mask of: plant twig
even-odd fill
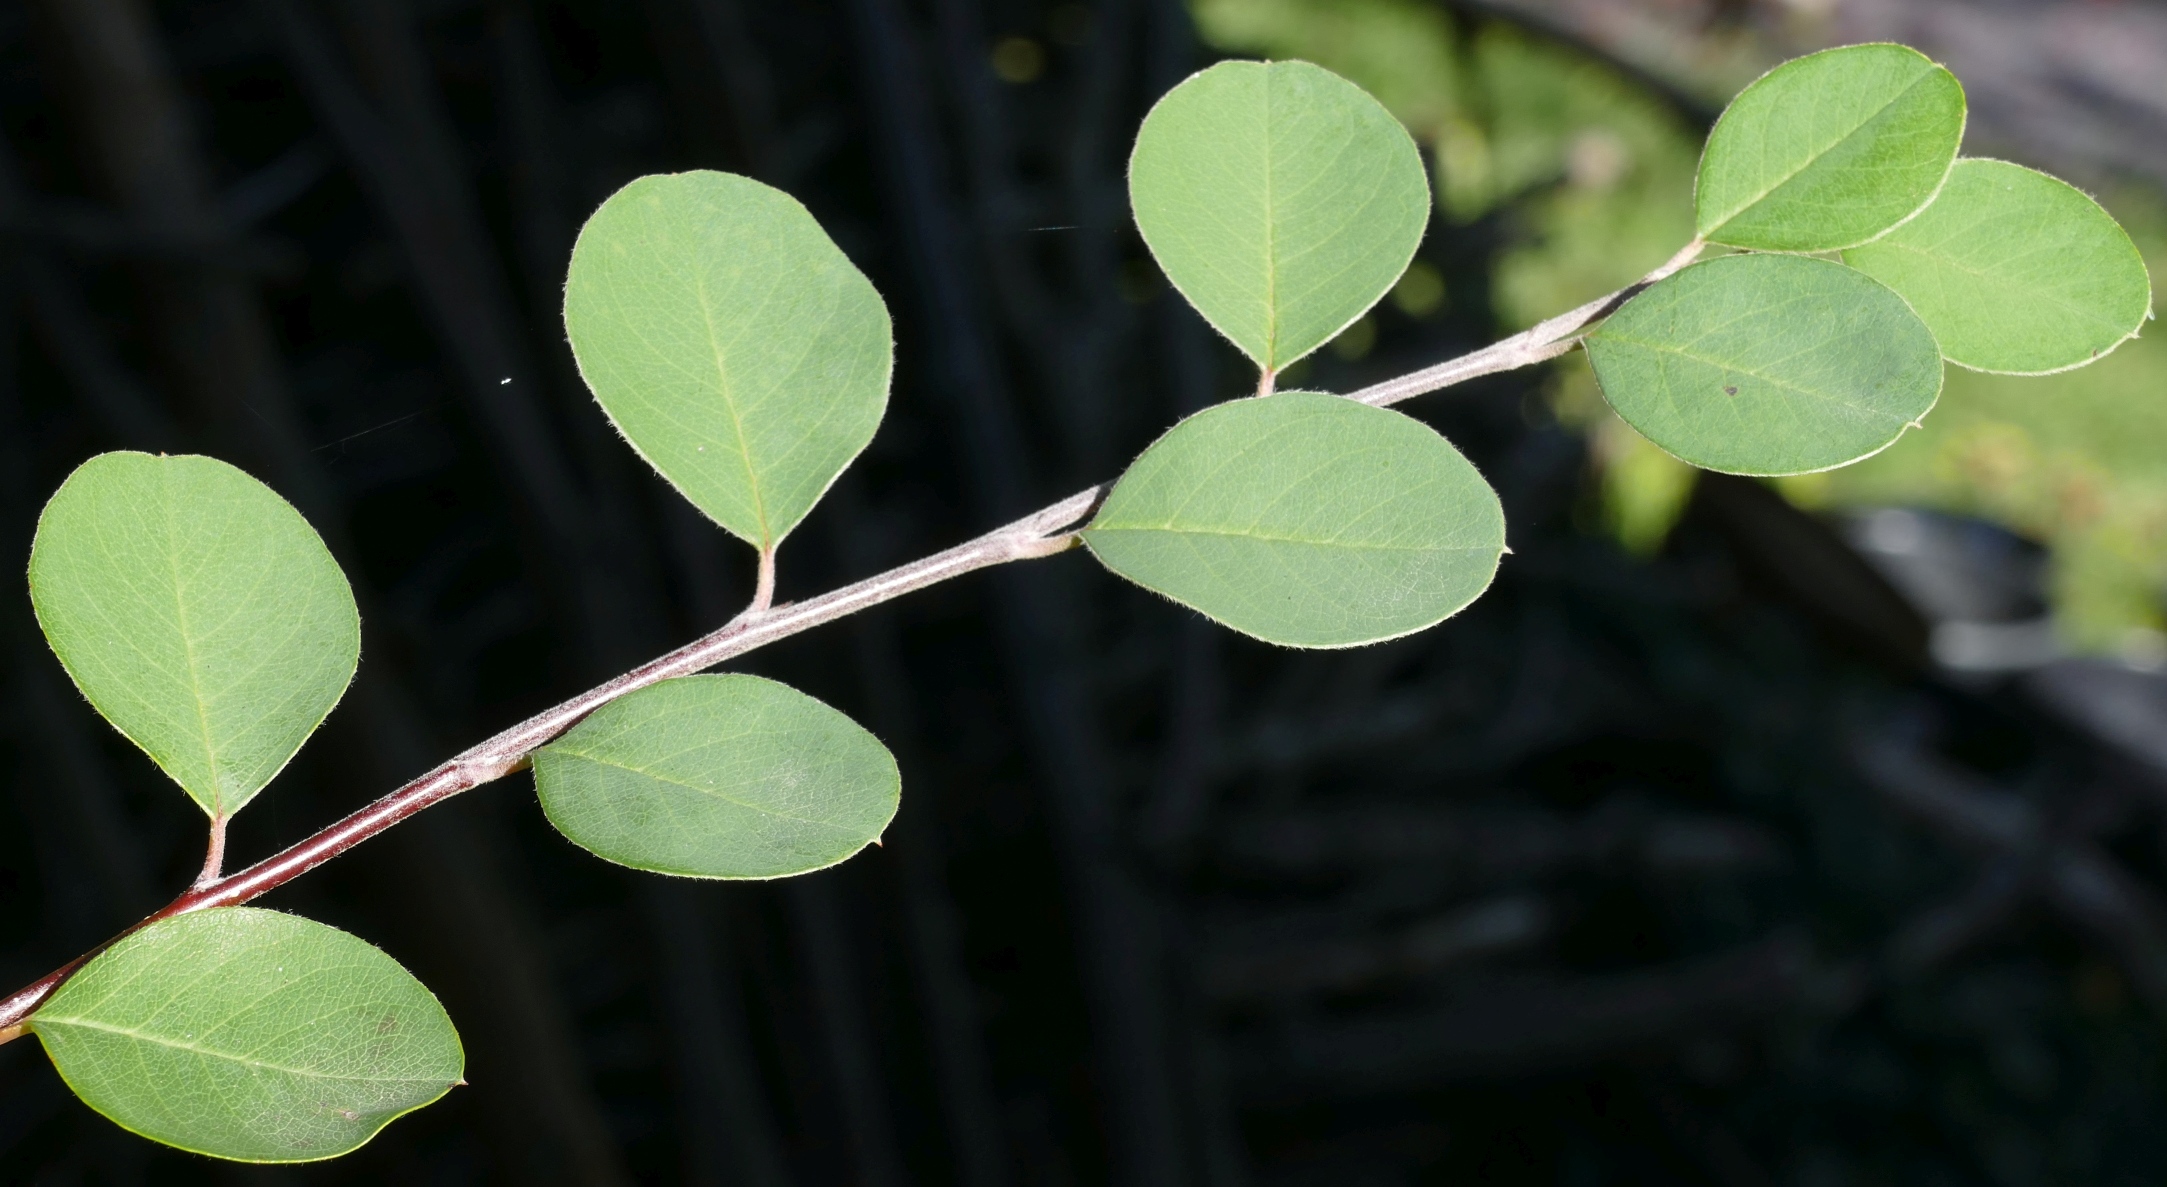
[[[764,613],[772,606],[776,577],[775,545],[771,543],[760,550],[758,558],[756,588],[752,601],[744,613],[748,615],[756,615]]]
[[[969,572],[1014,561],[1049,556],[1077,545],[1082,527],[1112,488],[1105,482],[952,549],[895,568],[805,602],[766,607],[762,599],[717,630],[539,714],[467,750],[353,814],[273,856],[230,875],[200,881],[164,907],[121,934],[125,936],[157,920],[205,909],[243,904],[282,885],[440,801],[527,767],[533,753],[606,703],[664,680],[693,674],[773,642]],[[1477,352],[1355,392],[1348,397],[1381,407],[1483,375],[1530,365],[1566,352],[1589,326],[1643,289],[1689,264],[1704,246],[1698,239],[1641,281]],[[109,941],[0,1001],[0,1045],[21,1036],[22,1024],[67,976],[113,942]],[[214,837],[209,874],[222,849],[222,838]]]
[[[1351,393],[1349,398],[1375,406],[1384,406],[1478,377],[1532,365],[1566,353],[1576,345],[1586,330],[1643,290],[1694,262],[1706,244],[1696,238],[1670,259],[1636,283],[1543,322],[1530,329],[1475,352]]]
[[[200,874],[192,888],[199,889],[216,883],[222,875],[228,823],[229,817],[222,813],[211,818],[206,858]]]

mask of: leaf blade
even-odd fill
[[[583,227],[573,251],[565,297],[566,325],[582,375],[610,419],[637,452],[704,514],[757,548],[771,549],[798,524],[872,438],[885,410],[892,363],[892,332],[886,307],[870,283],[795,198],[755,181],[722,172],[697,171],[637,178],[606,200]]]
[[[41,513],[28,569],[33,605],[46,637],[77,686],[105,718],[142,749],[212,817],[231,815],[255,796],[288,762],[342,696],[359,663],[359,619],[346,578],[311,526],[274,492],[242,471],[211,458],[122,453],[99,454],[69,476]]]
[[[742,673],[668,680],[610,703],[535,756],[536,785],[545,813],[564,836],[606,860],[653,872],[704,878],[747,879],[789,876],[839,863],[879,837],[899,804],[900,776],[892,756],[871,734],[831,707],[782,684]]]
[[[1880,451],[1929,411],[1941,391],[1941,361],[1931,334],[1896,293],[1856,271],[1829,261],[1784,255],[1732,255],[1694,264],[1635,297],[1586,338],[1586,348],[1606,399],[1628,424],[1672,455],[1704,468],[1749,475],[1793,474],[1832,468]]]
[[[1082,537],[1095,556],[1112,571],[1245,634],[1289,647],[1344,647],[1376,642],[1425,629],[1462,608],[1487,586],[1503,553],[1504,521],[1495,493],[1459,452],[1428,427],[1401,414],[1318,393],[1291,392],[1223,404],[1190,417],[1160,438],[1125,473]]]
[[[133,1133],[193,1152],[247,1162],[300,1162],[335,1157],[363,1145],[393,1120],[440,1098],[462,1078],[464,1062],[456,1032],[434,997],[390,957],[357,938],[314,921],[254,908],[220,908],[161,920],[118,942],[65,982],[28,1021],[72,1090],[90,1106]]]
[[[2121,226],[2090,197],[2054,177],[2001,160],[1960,159],[1936,199],[1915,217],[1877,240],[1845,252],[1845,262],[1895,289],[1922,316],[1950,361],[1975,370],[2035,376],[2086,365],[2135,335],[2151,310],[2151,282],[2140,253]]]
[[[1139,129],[1128,172],[1132,208],[1145,242],[1173,284],[1211,324],[1267,371],[1276,372],[1330,340],[1388,292],[1412,258],[1429,216],[1428,178],[1410,135],[1381,105],[1353,84],[1307,62],[1222,62],[1189,78],[1160,98]]]
[[[1952,74],[1909,47],[1871,43],[1822,51],[1780,65],[1738,94],[1709,134],[1696,182],[1696,232],[1710,242],[1758,250],[1799,252],[1843,249],[1865,242],[1915,213],[1933,197],[1956,158],[1966,120],[1963,90]]]

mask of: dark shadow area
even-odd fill
[[[1372,649],[1293,654],[1240,639],[1069,554],[959,579],[733,664],[788,681],[866,724],[900,759],[905,806],[881,847],[792,882],[715,884],[642,876],[596,860],[550,831],[522,774],[431,811],[263,901],[355,931],[406,964],[441,996],[467,1043],[470,1083],[339,1162],[288,1168],[233,1167],[136,1140],[77,1103],[29,1040],[0,1049],[0,1183],[381,1183],[1321,1187],[1415,1184],[2141,1184],[2166,1177],[2167,695],[2157,674],[2086,660],[1959,677],[1934,662],[1938,606],[1869,525],[1811,518],[1755,482],[1705,479],[1661,555],[1636,560],[1592,529],[1586,443],[1551,416],[1539,374],[1497,376],[1403,405],[1463,448],[1504,497],[1513,549],[1491,593],[1440,628]],[[12,0],[0,16],[0,570],[0,990],[27,982],[171,897],[201,863],[200,814],[68,686],[15,582],[42,501],[81,460],[103,449],[214,453],[265,480],[309,516],[349,572],[364,616],[362,674],[327,727],[234,826],[233,853],[249,861],[307,834],[477,739],[725,621],[751,593],[752,556],[664,486],[616,437],[577,379],[558,315],[566,258],[583,217],[635,175],[704,167],[747,173],[798,196],[880,289],[896,319],[896,387],[879,437],[780,553],[780,598],[800,598],[949,545],[1106,477],[1183,413],[1250,390],[1254,375],[1160,280],[1128,217],[1123,165],[1151,100],[1210,59],[1174,0]],[[1453,299],[1418,317],[1386,302],[1362,358],[1320,353],[1301,385],[1341,392],[1493,341],[1492,267],[1520,229],[1505,215],[1433,229],[1420,252]],[[2019,542],[1985,541],[1998,580],[2037,582]],[[1467,5],[1459,20],[1512,19],[1510,5]]]

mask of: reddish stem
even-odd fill
[[[223,854],[223,822],[216,822],[203,878],[168,905],[92,951],[0,1001],[0,1045],[21,1036],[24,1022],[68,975],[117,940],[153,922],[197,910],[247,903],[441,800],[526,767],[532,753],[605,703],[662,680],[692,674],[771,642],[964,573],[997,564],[1050,555],[1076,545],[1082,526],[1111,490],[1111,483],[1091,488],[975,540],[802,603],[770,607],[774,586],[774,549],[763,549],[754,602],[746,611],[715,632],[504,731],[309,838],[230,876],[216,876]],[[1637,283],[1484,349],[1350,394],[1348,398],[1382,407],[1481,375],[1542,361],[1572,348],[1582,332],[1644,288],[1690,264],[1704,247],[1698,239]],[[1267,369],[1260,377],[1259,395],[1271,393],[1276,375]]]
[[[226,877],[215,876],[223,852],[223,822],[216,823],[204,878],[160,910],[121,933],[116,940],[159,920],[199,910],[243,904],[293,879],[434,804],[528,766],[532,753],[611,700],[666,679],[692,674],[769,643],[919,589],[991,565],[1049,555],[1075,545],[1077,526],[1096,510],[1108,487],[1095,487],[970,542],[807,601],[773,608],[757,604],[714,632],[525,721],[469,749],[355,813],[275,855]],[[95,950],[0,1001],[0,1044],[20,1035],[22,1024],[66,977],[96,954]],[[763,555],[763,588],[772,592],[772,555]]]
[[[222,814],[212,816],[206,857],[202,870],[193,886],[199,888],[210,885],[218,881],[222,874],[227,831],[228,816]]]

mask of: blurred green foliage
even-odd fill
[[[1501,219],[1509,237],[1496,262],[1493,302],[1507,329],[1519,328],[1629,282],[1692,237],[1692,182],[1700,136],[1664,103],[1599,61],[1495,21],[1464,21],[1429,0],[1195,0],[1194,12],[1205,37],[1223,52],[1309,59],[1365,86],[1408,125],[1433,160],[1441,212],[1452,225]],[[1951,367],[1941,401],[1924,425],[1881,454],[1844,470],[1781,481],[1785,493],[1807,506],[1919,505],[1983,515],[2047,543],[2055,554],[2054,607],[2067,642],[2084,650],[2162,651],[2167,563],[2167,343],[2155,336],[2130,342],[2093,367],[2044,378],[1995,377]],[[1692,472],[1617,422],[1602,404],[1582,356],[1575,353],[1553,370],[1558,409],[1593,437],[1605,527],[1636,552],[1658,548],[1692,487]],[[2167,198],[2134,188],[2101,196],[2136,239],[2156,277],[2167,260]],[[1734,62],[1710,69],[1739,84]]]

